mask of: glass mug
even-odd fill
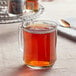
[[[19,33],[20,43],[21,50],[23,51],[23,59],[26,65],[30,67],[35,69],[39,69],[48,67],[52,67],[56,60],[56,48],[57,34],[57,30],[56,26],[57,24],[55,22],[51,21],[40,20],[40,21],[25,22],[23,20],[23,23],[21,27],[20,26],[21,33]]]

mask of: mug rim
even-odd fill
[[[34,22],[39,22],[39,25],[41,21],[42,24],[47,24],[52,26],[52,29],[49,29],[48,32],[49,33],[53,31],[57,30],[57,25],[58,25],[55,21],[47,20],[32,20],[34,21],[30,21],[23,23],[23,24],[21,28],[25,31],[30,32],[26,29],[24,28],[31,24],[37,24]],[[35,31],[31,31],[31,33],[35,33],[36,29]],[[25,23],[26,23],[26,24],[25,25]],[[38,30],[38,32],[39,32],[39,31]],[[44,32],[44,31],[43,30],[43,32]]]

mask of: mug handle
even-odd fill
[[[18,34],[19,38],[18,36],[18,42],[20,50],[23,52],[23,37],[22,26],[19,26],[18,29]]]

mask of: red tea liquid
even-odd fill
[[[56,59],[56,31],[53,26],[50,26],[50,29],[48,26],[50,25],[43,25],[45,24],[39,25],[37,23],[37,27],[35,24],[35,26],[31,25],[24,28],[23,32],[24,44],[24,60],[25,64],[32,66],[40,67],[51,66],[53,65]]]

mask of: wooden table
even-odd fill
[[[19,48],[18,41],[18,29],[19,23],[14,23],[16,24],[8,24],[4,25],[0,24],[0,76],[76,76],[76,48],[75,50],[76,46],[76,42],[68,39],[59,35],[58,34],[57,43],[57,60],[55,64],[51,69],[39,70],[35,70],[31,69],[24,65],[24,63],[22,57],[22,53]],[[42,18],[43,19],[45,18],[50,19],[54,18],[57,19],[64,18],[62,17],[76,16],[76,7],[75,9],[76,3],[75,5],[76,1],[74,0],[64,0],[63,2],[60,0],[56,1],[55,1],[49,4],[48,2],[47,6],[44,2],[43,4],[44,6],[45,7],[46,5],[48,9],[45,8],[45,11],[46,10],[50,9],[49,12],[48,14],[48,12],[44,12],[40,19]]]

